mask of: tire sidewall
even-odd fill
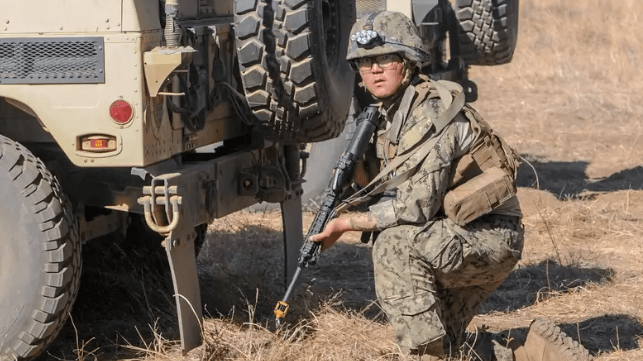
[[[335,50],[337,54],[329,58],[328,54],[329,50],[325,39],[327,35],[322,21],[316,21],[316,29],[314,29],[315,43],[319,44],[319,52],[316,56],[320,67],[319,72],[324,76],[318,77],[318,89],[322,111],[326,110],[328,114],[321,114],[325,122],[338,122],[336,132],[331,134],[334,138],[343,131],[352,97],[352,92],[355,82],[355,72],[351,69],[346,57],[352,25],[355,21],[355,10],[353,1],[335,0],[337,5],[339,18],[337,22],[338,30],[338,44]],[[322,0],[315,0],[315,16],[319,19],[323,19]],[[315,138],[307,141],[318,142]]]
[[[44,284],[43,268],[45,253],[42,246],[47,240],[39,230],[39,224],[24,206],[24,200],[20,192],[9,178],[6,173],[1,173],[0,178],[0,186],[2,190],[0,200],[4,206],[0,219],[0,225],[4,231],[0,243],[0,344],[14,339],[22,330],[35,306],[36,301]],[[14,205],[9,208],[5,205]]]
[[[507,0],[507,31],[508,41],[513,52],[518,42],[519,22],[519,0]]]
[[[67,319],[78,292],[81,269],[81,248],[77,222],[70,203],[55,177],[46,169],[45,165],[28,150],[20,144],[0,135],[0,199],[3,203],[2,221],[3,235],[0,239],[0,272],[10,274],[0,284],[0,359],[31,359],[43,352],[54,340]]]

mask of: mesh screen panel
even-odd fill
[[[385,10],[386,6],[386,0],[357,0],[356,5],[357,17],[361,17],[368,13],[381,10]]]
[[[104,39],[100,37],[82,38],[40,38],[36,39],[16,38],[0,38],[0,84],[46,84],[75,83],[104,83],[105,79],[104,68]]]

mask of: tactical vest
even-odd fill
[[[480,116],[474,109],[467,105],[463,109],[464,116],[468,118],[476,136],[468,152],[453,163],[449,180],[449,190],[443,199],[443,210],[446,215],[460,225],[464,225],[485,214],[490,213],[499,208],[512,198],[516,197],[516,188],[515,184],[519,163],[519,158],[517,154]]]
[[[516,195],[515,181],[518,167],[518,157],[515,151],[504,142],[471,106],[466,103],[455,117],[465,117],[469,122],[474,133],[474,138],[467,152],[452,162],[448,190],[443,200],[442,212],[459,225],[464,225],[481,216],[497,209]],[[442,103],[445,90],[442,82],[425,81],[414,88],[415,94],[411,103],[406,95],[402,98],[398,112],[402,112],[405,122],[411,111],[420,106],[424,106],[430,120],[426,126],[427,133],[409,131],[410,127],[422,129],[422,125],[414,124],[399,124],[400,118],[394,119],[387,131],[379,132],[375,143],[377,156],[382,170],[399,156],[418,148],[431,127],[431,122],[446,108]],[[389,179],[395,177],[394,173],[387,176]],[[455,91],[450,90],[453,97],[457,95]]]

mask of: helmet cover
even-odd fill
[[[404,58],[415,63],[421,63],[428,60],[428,53],[425,49],[424,44],[414,24],[408,17],[401,13],[389,11],[372,12],[369,16],[358,19],[351,29],[347,60],[380,55],[394,53],[400,54]]]

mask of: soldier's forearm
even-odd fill
[[[356,231],[373,231],[377,230],[377,223],[375,217],[370,213],[366,213],[357,215],[349,217],[349,223],[351,230]]]

